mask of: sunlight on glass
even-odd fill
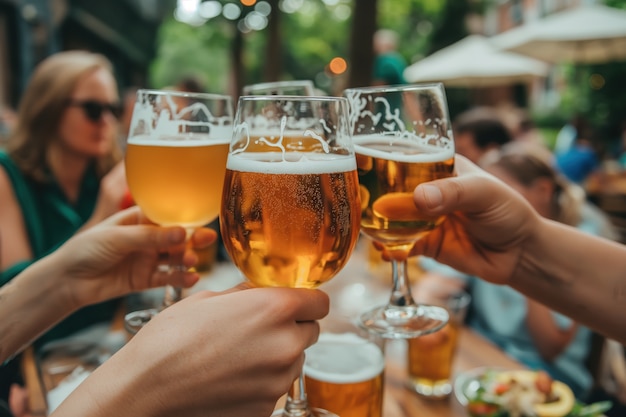
[[[222,11],[222,4],[217,1],[204,1],[199,6],[198,13],[202,18],[209,19],[216,17],[220,15]]]
[[[222,13],[225,18],[231,20],[235,20],[239,18],[241,14],[241,10],[239,6],[233,3],[229,3],[223,6],[223,8]]]

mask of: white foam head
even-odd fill
[[[401,138],[381,135],[366,135],[362,136],[355,136],[353,139],[356,153],[382,159],[412,163],[421,163],[445,161],[454,157],[454,147],[448,143],[442,147],[432,145],[426,140],[415,141]],[[402,152],[400,146],[396,145],[402,145],[404,149],[411,149],[411,152]],[[388,144],[383,151],[380,145],[386,143]],[[371,147],[372,144],[377,144],[376,148]],[[394,146],[396,146],[397,151],[394,151]]]
[[[317,380],[338,384],[355,383],[370,380],[384,371],[384,356],[380,348],[374,343],[351,333],[336,334],[328,333],[321,333],[317,343],[306,350],[306,361],[304,367],[304,373],[308,376]]]
[[[289,153],[275,152],[263,152],[261,153],[250,153],[230,154],[227,161],[227,169],[243,172],[251,172],[269,174],[313,174],[336,173],[347,172],[356,170],[356,160],[354,155],[345,155],[318,153],[288,152]]]
[[[163,136],[147,135],[139,135],[128,138],[127,143],[131,145],[156,146],[184,147],[211,146],[230,143],[230,134],[225,134],[220,136],[214,135],[209,135],[198,133],[184,133],[180,134]]]

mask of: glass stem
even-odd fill
[[[182,293],[183,289],[180,287],[175,287],[170,285],[166,285],[165,289],[165,293],[162,305],[162,309],[166,308],[179,301],[182,299]],[[170,265],[170,273],[174,273],[187,270],[182,263],[182,259],[179,264],[174,265]],[[186,248],[191,245],[191,237],[195,229],[193,228],[185,228],[186,232],[186,237],[185,242]]]
[[[399,307],[414,306],[415,302],[411,294],[410,284],[407,273],[407,260],[399,261],[393,260],[391,261],[392,271],[393,287],[389,303],[389,307]]]
[[[286,403],[284,407],[283,417],[304,417],[311,416],[311,412],[308,403],[303,370],[302,369],[299,376],[294,382],[287,395]]]

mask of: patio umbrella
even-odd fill
[[[626,59],[626,11],[601,5],[589,5],[563,11],[515,28],[492,38],[494,45],[500,49],[519,53],[551,63],[602,63]]]
[[[499,50],[493,46],[488,38],[478,35],[471,35],[422,59],[406,68],[403,75],[407,81],[412,83],[441,81],[444,85],[452,87],[488,87],[502,85],[509,85],[520,82],[525,82],[535,77],[541,77],[547,75],[548,67],[545,63],[517,54]]]

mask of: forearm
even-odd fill
[[[0,289],[0,353],[0,363],[19,352],[42,333],[67,316],[73,311],[72,305],[68,301],[59,275],[59,271],[52,267],[53,259],[47,258],[33,264],[14,279]]]
[[[560,328],[555,319],[553,312],[543,305],[531,299],[527,299],[527,307],[526,324],[534,344],[542,358],[546,361],[551,362],[557,358],[567,347],[571,342],[576,333],[578,327],[576,323],[572,321],[567,328]]]
[[[622,343],[626,343],[626,328],[623,324],[623,317],[626,312],[626,247],[616,243],[585,234],[575,229],[547,220],[543,220],[533,237],[524,244],[524,254],[510,281],[512,287],[553,309],[562,313]]]

